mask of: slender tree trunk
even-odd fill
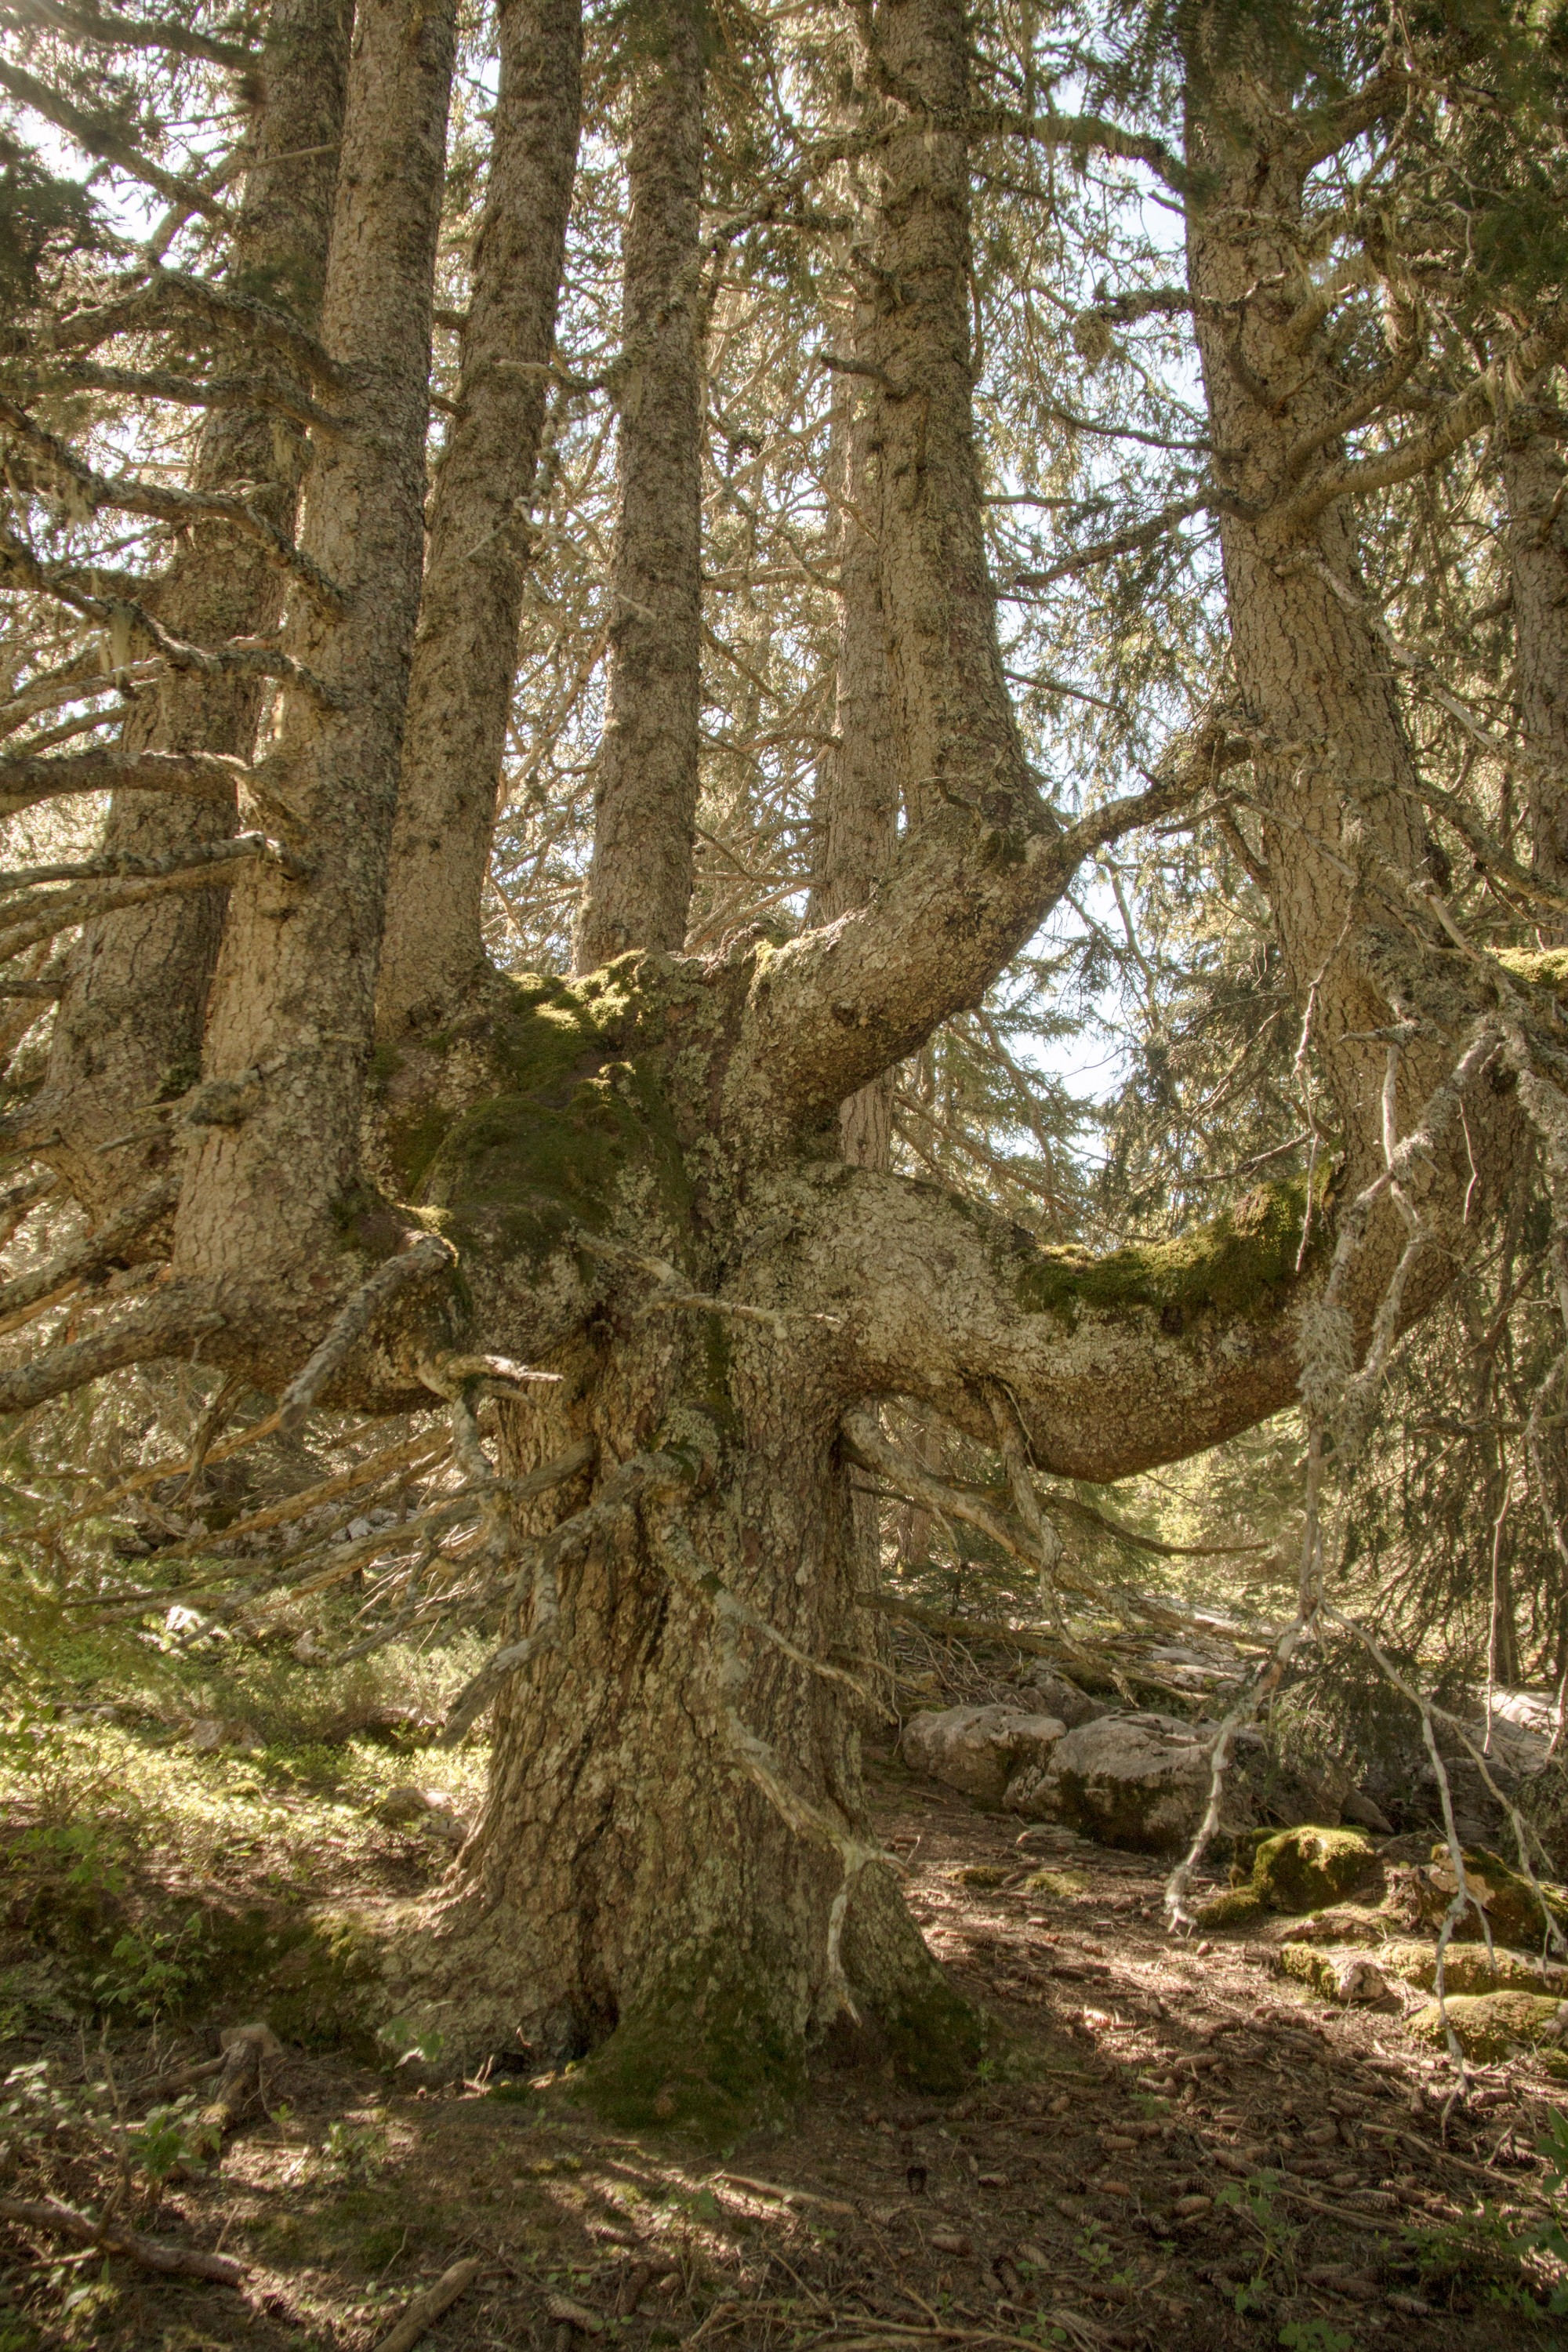
[[[665,0],[647,30],[650,52],[636,73],[628,159],[629,213],[625,239],[618,514],[611,572],[612,618],[605,730],[596,782],[594,855],[578,923],[575,968],[586,972],[637,946],[678,950],[684,942],[692,881],[700,698],[700,460],[702,436],[702,357],[700,341],[704,0]]]
[[[290,613],[286,645],[325,690],[290,689],[284,701],[278,750],[288,764],[287,798],[314,873],[303,885],[269,866],[235,887],[216,984],[204,1075],[237,1088],[237,1122],[205,1127],[192,1150],[176,1223],[176,1270],[220,1285],[237,1306],[250,1301],[286,1349],[290,1308],[311,1335],[345,1272],[333,1213],[353,1184],[407,678],[420,589],[434,267],[443,191],[446,130],[455,43],[455,0],[362,0],[356,26],[321,336],[342,371],[353,430],[320,440],[307,486],[300,543],[344,599],[339,616],[300,600]]]
[[[843,457],[838,485],[837,540],[840,613],[833,744],[819,771],[816,869],[806,923],[816,927],[869,902],[892,864],[898,839],[899,775],[881,582],[879,520],[880,485],[872,436],[871,404],[860,377],[840,377]],[[857,1165],[885,1168],[889,1164],[894,1073],[889,1069],[847,1098],[838,1116],[844,1156]],[[856,347],[865,349],[869,322],[863,318]]]
[[[226,894],[215,890],[166,896],[100,919],[84,929],[57,1013],[40,1120],[61,1137],[48,1155],[95,1218],[140,1192],[168,1147],[163,1140],[100,1154],[97,1147],[140,1126],[148,1102],[195,1081]],[[226,278],[315,328],[320,312],[342,120],[353,0],[272,0],[263,60],[264,95],[256,125]],[[201,522],[179,541],[156,593],[160,617],[178,638],[205,646],[274,629],[282,610],[281,581],[255,538],[218,522]],[[289,534],[308,452],[302,432],[274,411],[213,409],[203,426],[192,482],[198,490],[226,491],[244,483],[255,506]],[[124,724],[126,749],[251,753],[260,703],[259,681],[173,672],[140,694]],[[233,807],[156,793],[117,793],[110,803],[103,842],[107,851],[163,856],[228,836],[236,829]]]
[[[507,0],[499,16],[500,67],[489,184],[475,257],[455,417],[434,485],[428,552],[411,677],[378,992],[378,1027],[390,1037],[459,1000],[482,967],[481,904],[500,781],[530,547],[528,513],[542,438],[581,116],[582,28],[580,0]]]
[[[1348,399],[1331,370],[1321,333],[1299,349],[1289,322],[1310,289],[1310,241],[1301,218],[1306,166],[1287,94],[1271,75],[1261,43],[1218,8],[1196,17],[1188,59],[1188,266],[1217,474],[1229,496],[1219,524],[1238,689],[1258,746],[1254,764],[1259,796],[1271,814],[1267,837],[1272,905],[1294,993],[1310,1018],[1312,1045],[1332,1088],[1354,1185],[1381,1160],[1381,1107],[1387,1048],[1373,1036],[1390,1019],[1388,999],[1368,967],[1357,873],[1371,853],[1410,877],[1421,873],[1424,836],[1413,761],[1385,656],[1355,603],[1362,592],[1352,511],[1343,500],[1303,525],[1292,520],[1292,504],[1342,453],[1325,429]],[[1443,1052],[1416,1049],[1407,1057],[1400,1102],[1417,1108],[1443,1065]]]
[[[1568,889],[1568,476],[1556,435],[1547,432],[1539,415],[1527,408],[1516,411],[1503,432],[1501,467],[1508,522],[1507,542],[1515,631],[1519,709],[1530,757],[1528,813],[1531,862],[1540,877],[1560,890]],[[1568,940],[1568,911],[1550,917],[1542,912],[1543,932],[1554,945]]]

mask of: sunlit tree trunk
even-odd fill
[[[1507,512],[1507,549],[1516,644],[1518,705],[1529,757],[1527,777],[1530,855],[1536,874],[1559,891],[1568,891],[1568,476],[1557,435],[1547,431],[1540,414],[1527,407],[1516,411],[1502,434],[1501,470]],[[1568,910],[1536,910],[1543,936],[1554,944],[1568,940]]]
[[[410,682],[378,996],[378,1025],[395,1037],[415,1018],[458,1003],[481,969],[480,910],[500,775],[530,547],[529,510],[546,412],[548,381],[582,109],[581,0],[508,0],[499,12],[500,79],[484,212],[474,255],[471,299],[461,340],[457,412],[432,488],[428,552]]]
[[[162,1139],[103,1153],[97,1147],[146,1125],[145,1106],[190,1086],[198,1074],[208,995],[227,894],[216,890],[167,896],[97,920],[83,931],[58,1011],[39,1124],[60,1136],[51,1153],[79,1198],[97,1215],[141,1190],[168,1147]],[[315,327],[320,312],[342,129],[353,0],[275,0],[268,15],[260,100],[226,271],[226,281]],[[177,638],[209,646],[272,630],[282,613],[282,582],[255,537],[207,520],[180,538],[156,593],[160,618]],[[193,488],[225,492],[244,485],[253,505],[289,534],[309,450],[301,429],[275,411],[216,408],[203,425]],[[173,672],[140,693],[124,724],[127,749],[252,753],[261,698],[260,681]],[[119,793],[110,803],[104,849],[158,857],[227,837],[235,829],[234,807],[152,793]]]
[[[708,21],[701,0],[665,0],[638,25],[646,52],[634,68],[627,172],[629,210],[625,233],[618,509],[610,583],[612,609],[605,730],[595,782],[594,856],[577,926],[576,969],[588,972],[635,945],[676,950],[683,944],[692,886],[700,693],[700,464],[702,439],[700,225],[703,144],[703,51]]]
[[[203,1076],[235,1088],[237,1116],[205,1128],[193,1148],[176,1223],[175,1269],[216,1286],[239,1315],[253,1299],[284,1342],[296,1315],[310,1324],[343,1280],[341,1232],[333,1221],[358,1175],[358,1138],[408,672],[420,589],[434,265],[444,181],[446,130],[455,44],[454,0],[362,0],[356,23],[321,338],[342,372],[352,432],[321,438],[309,478],[300,532],[302,549],[342,595],[337,614],[300,599],[292,607],[286,646],[325,689],[292,688],[284,698],[277,749],[288,770],[282,791],[313,868],[307,882],[264,866],[234,889],[217,973]]]

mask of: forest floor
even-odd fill
[[[1381,2341],[1435,2347],[1568,2347],[1568,2328],[1531,2298],[1511,2239],[1547,2212],[1537,2142],[1553,2120],[1552,2083],[1525,2064],[1481,2069],[1469,2104],[1444,2116],[1448,2069],[1405,2036],[1399,2012],[1333,2008],[1273,1970],[1263,1941],[1172,1941],[1162,1927],[1160,1864],[1077,1843],[1042,1874],[1013,1820],[984,1813],[885,1760],[872,1767],[879,1830],[907,1861],[911,1905],[959,1987],[996,2019],[995,2054],[958,2098],[912,2097],[875,2071],[822,2073],[792,2120],[715,2154],[675,2136],[605,2131],[574,2103],[569,2078],[539,2090],[510,2075],[433,2089],[342,2047],[286,2039],[216,2165],[161,2170],[135,2085],[215,2051],[217,2026],[256,2017],[238,1993],[202,2026],[85,2029],[37,2005],[59,1936],[37,1896],[37,1826],[6,1809],[13,1903],[0,1981],[35,1993],[3,2015],[0,2193],[115,2210],[165,2244],[226,2252],[249,2265],[237,2287],[159,2275],[26,2221],[0,2223],[0,2352],[40,2346],[366,2352],[390,2339],[412,2301],[465,2259],[479,2267],[421,2340],[433,2352],[530,2345],[543,2352],[700,2346],[720,2352],[895,2352],[903,2347],[1268,2347],[1343,2352]],[[428,1842],[374,1824],[311,1838],[314,1897],[384,1903],[436,1879]],[[233,1911],[258,1894],[297,1905],[267,1863],[266,1839],[219,1834],[177,1893]]]

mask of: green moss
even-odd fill
[[[571,2095],[612,2126],[626,2129],[681,2128],[713,2145],[760,2123],[778,2119],[805,2089],[804,2050],[780,2021],[782,2002],[775,1994],[772,1971],[763,1965],[747,1975],[727,1953],[670,1975],[621,2020],[602,2047],[570,2074]]]
[[[1027,1894],[1049,1895],[1064,1900],[1087,1892],[1088,1881],[1080,1874],[1042,1866],[1031,1873],[1023,1882],[1022,1891]]]
[[[1492,1937],[1496,1941],[1522,1948],[1542,1942],[1548,1923],[1541,1903],[1528,1880],[1489,1850],[1464,1850],[1467,1874],[1482,1902]],[[1430,1888],[1429,1907],[1440,1916],[1455,1887],[1446,1843],[1433,1845],[1432,1859],[1438,1883]],[[1552,1918],[1560,1929],[1568,1930],[1568,1902],[1558,1888],[1543,1890]],[[1484,1940],[1473,1907],[1468,1906],[1454,1930],[1457,1939]]]
[[[1206,1929],[1239,1929],[1254,1926],[1267,1915],[1268,1907],[1260,1895],[1249,1885],[1229,1890],[1201,1906],[1195,1913],[1196,1924]]]
[[[954,1883],[961,1885],[982,1889],[997,1889],[1004,1885],[1012,1874],[1009,1867],[991,1864],[973,1864],[961,1867],[952,1874]]]
[[[1132,1245],[1099,1256],[1072,1244],[1033,1250],[1016,1275],[1017,1300],[1027,1312],[1050,1312],[1072,1320],[1079,1311],[1147,1305],[1173,1321],[1211,1308],[1230,1313],[1267,1307],[1293,1276],[1300,1245],[1306,1190],[1300,1183],[1282,1182],[1263,1187],[1192,1234],[1173,1241]]]
[[[1352,1829],[1298,1827],[1266,1839],[1257,1850],[1249,1889],[1267,1908],[1286,1913],[1308,1912],[1349,1894],[1366,1875],[1375,1862],[1375,1853],[1364,1833]]]
[[[1333,1999],[1335,1992],[1335,1977],[1332,1960],[1328,1955],[1308,1945],[1289,1942],[1281,1948],[1276,1958],[1280,1972],[1306,1985],[1325,1998]]]
[[[1568,950],[1536,951],[1504,950],[1493,950],[1497,961],[1515,978],[1528,984],[1552,989],[1568,989]]]
[[[626,992],[605,986],[621,967],[575,987],[537,981],[521,983],[506,1020],[496,1023],[487,1042],[497,1073],[510,1084],[447,1124],[422,1171],[424,1197],[448,1213],[446,1227],[460,1248],[466,1233],[482,1231],[488,1242],[528,1261],[541,1263],[574,1228],[603,1229],[623,1180],[637,1171],[649,1178],[677,1225],[689,1212],[690,1193],[676,1128],[654,1056],[618,1058],[614,1048],[646,1027]],[[413,1162],[434,1131],[426,1110],[424,1127],[405,1133],[400,1147]]]
[[[1447,2018],[1465,2056],[1483,2062],[1504,2058],[1521,2045],[1531,2046],[1555,2037],[1560,2003],[1554,1997],[1533,1995],[1515,1989],[1480,1995],[1454,1997],[1446,2000]],[[1446,2042],[1442,2014],[1435,2000],[1411,2019],[1408,2031],[1416,2038],[1443,2047]]]
[[[1542,1983],[1539,1967],[1530,1957],[1495,1944],[1489,1956],[1486,1945],[1450,1943],[1445,1956],[1446,1992],[1475,1996],[1500,1990],[1542,1990]],[[1436,1947],[1430,1944],[1398,1940],[1384,1947],[1378,1954],[1380,1964],[1405,1981],[1429,1991],[1436,1987]]]

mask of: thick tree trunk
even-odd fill
[[[212,890],[157,897],[85,928],[58,1009],[39,1122],[60,1136],[47,1155],[97,1220],[141,1192],[169,1147],[163,1139],[100,1154],[97,1147],[146,1123],[144,1106],[195,1081],[226,893]],[[274,0],[268,20],[263,89],[226,274],[232,287],[264,297],[313,330],[320,314],[342,119],[353,0]],[[156,593],[159,617],[178,639],[208,646],[273,629],[282,610],[281,582],[257,539],[219,522],[200,522],[179,541]],[[308,452],[300,429],[270,410],[216,409],[204,424],[192,483],[199,491],[230,491],[244,484],[253,505],[289,535]],[[260,680],[172,672],[140,695],[123,727],[125,750],[203,751],[250,757],[260,704]],[[111,799],[103,841],[106,851],[162,857],[226,837],[236,829],[232,804],[123,791]]]
[[[360,0],[321,336],[342,372],[353,431],[319,441],[304,499],[300,546],[342,595],[338,614],[299,601],[289,616],[287,647],[320,681],[327,699],[299,688],[285,697],[279,749],[289,768],[283,791],[315,871],[303,885],[266,866],[234,889],[215,991],[204,1076],[236,1088],[237,1118],[203,1129],[192,1149],[176,1222],[175,1271],[218,1286],[238,1314],[250,1303],[284,1346],[290,1310],[318,1337],[322,1307],[344,1281],[342,1237],[332,1217],[357,1178],[359,1127],[408,670],[420,587],[433,281],[455,38],[454,0]]]
[[[1531,863],[1537,875],[1558,890],[1568,890],[1568,516],[1567,475],[1557,436],[1545,430],[1540,415],[1522,407],[1510,419],[1502,436],[1501,466],[1508,524],[1507,545],[1516,642],[1518,704],[1530,760],[1528,816]],[[1552,945],[1568,941],[1568,910],[1551,916],[1538,910],[1544,935]]]
[[[378,1027],[388,1037],[461,1000],[483,965],[480,919],[530,553],[529,509],[543,427],[559,289],[581,118],[582,28],[580,0],[508,0],[499,12],[500,78],[485,210],[475,252],[455,416],[432,492],[428,552],[411,676],[378,993]]]
[[[558,1624],[534,1598],[532,1628],[548,1638],[498,1704],[489,1793],[433,1935],[405,1953],[399,2003],[412,2024],[429,2022],[465,2051],[525,2045],[550,2064],[596,2052],[590,2081],[603,2108],[629,2126],[680,2118],[720,2130],[775,2105],[797,2084],[803,2049],[832,2028],[856,2036],[859,2050],[931,2084],[955,2084],[978,2046],[974,2022],[944,1987],[904,1910],[890,1862],[877,1855],[864,1811],[857,1718],[838,1673],[858,1671],[850,1493],[834,1445],[839,1403],[829,1349],[808,1324],[798,1339],[718,1315],[625,1326],[612,1361],[579,1406],[529,1417],[510,1446],[520,1468],[587,1431],[600,1444],[597,1493],[652,1444],[679,1450],[562,1580]],[[794,1645],[795,1656],[719,1611],[732,1599]],[[679,1248],[690,1236],[673,1230],[653,1244]]]
[[[692,882],[700,698],[700,463],[702,435],[702,356],[700,339],[704,10],[700,0],[667,0],[645,20],[648,54],[636,70],[628,159],[629,213],[625,236],[618,516],[611,571],[610,653],[605,729],[595,784],[594,855],[578,922],[575,968],[589,972],[634,946],[679,950],[684,941]]]

